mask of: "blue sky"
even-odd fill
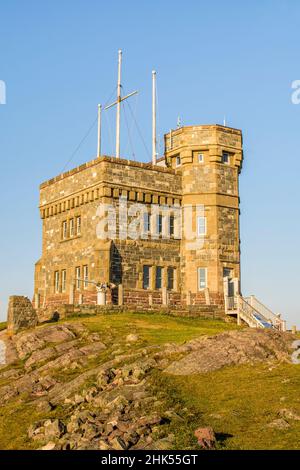
[[[6,82],[8,103],[0,106],[1,206],[0,257],[0,319],[5,319],[8,294],[33,295],[33,268],[41,253],[41,224],[37,207],[39,183],[61,172],[96,117],[98,102],[106,102],[115,88],[117,49],[123,49],[123,83],[125,92],[139,89],[138,98],[131,98],[131,105],[148,148],[151,141],[151,70],[156,68],[158,76],[159,128],[161,135],[175,126],[179,114],[184,125],[222,123],[225,114],[227,125],[243,129],[245,158],[240,184],[241,198],[242,284],[244,294],[254,293],[277,312],[282,312],[292,324],[300,326],[298,292],[300,282],[299,267],[299,237],[300,107],[291,102],[291,83],[300,78],[300,2],[296,0],[225,1],[119,1],[71,0],[33,1],[9,0],[0,4],[0,79]],[[96,127],[94,127],[66,168],[70,168],[94,157],[96,152]],[[113,154],[114,111],[108,111],[103,126],[103,153]],[[150,160],[136,127],[132,127],[132,139],[136,160]],[[126,124],[123,118],[121,154],[131,159],[133,152],[126,133]],[[128,124],[131,128],[130,112],[127,107]]]

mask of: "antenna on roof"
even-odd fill
[[[223,125],[225,128],[226,126],[226,117],[224,114]]]

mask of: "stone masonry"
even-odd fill
[[[10,296],[9,300],[7,320],[7,330],[9,335],[15,334],[20,330],[36,326],[38,322],[38,317],[36,312],[31,302],[27,297],[21,296]]]
[[[165,135],[165,153],[156,166],[149,164],[103,156],[79,166],[40,185],[40,212],[43,224],[42,258],[36,263],[35,276],[35,307],[40,311],[65,304],[97,304],[96,282],[114,283],[107,297],[107,303],[135,308],[158,308],[167,304],[169,308],[184,309],[190,306],[213,305],[222,306],[224,302],[224,274],[239,280],[240,274],[239,207],[238,179],[242,161],[242,135],[240,130],[217,125],[183,127]],[[97,228],[100,219],[98,209],[100,204],[110,204],[120,213],[120,196],[126,201],[129,221],[131,211],[140,203],[148,210],[155,205],[162,214],[164,208],[204,205],[205,230],[202,246],[193,246],[184,234],[180,238],[173,234],[168,239],[160,234],[139,239],[119,236],[119,220],[117,220],[117,235],[111,239],[97,238]],[[145,289],[144,266],[149,266],[149,284]],[[196,214],[192,208],[191,222],[193,229],[197,230]],[[199,268],[204,268],[201,272],[205,279],[199,282]]]

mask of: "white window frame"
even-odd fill
[[[78,265],[75,269],[76,288],[78,290],[80,290],[81,286],[81,267],[79,266]]]
[[[197,160],[199,164],[203,164],[204,162],[204,154],[199,152],[197,155]]]
[[[67,273],[66,269],[65,269],[61,271],[62,281],[62,292],[66,292],[66,285],[67,277]]]
[[[175,268],[171,266],[170,265],[167,269],[167,289],[171,291],[174,291],[175,289]],[[172,272],[172,287],[169,286],[169,273]]]
[[[161,290],[163,286],[163,282],[164,268],[161,266],[157,266],[155,270],[155,289],[160,290]],[[160,287],[157,287],[158,273],[160,270]]]
[[[67,220],[65,220],[64,222],[63,220],[62,231],[62,237],[64,240],[67,239],[68,225]]]
[[[74,218],[71,218],[69,222],[70,238],[74,237],[75,233],[75,223]]]
[[[169,217],[168,223],[169,221],[169,233],[170,237],[174,237],[175,231],[175,215],[173,214],[172,213]],[[172,220],[172,225],[171,223]]]
[[[151,266],[146,264],[144,265],[143,266],[143,273],[142,286],[144,290],[149,290],[151,287]],[[145,272],[145,268],[149,269],[148,270],[148,279],[149,279],[148,283],[148,287],[145,287],[145,278],[144,276]]]
[[[76,219],[76,235],[81,235],[81,216],[77,216]]]
[[[148,211],[145,211],[143,214],[143,233],[149,233],[151,230],[151,220],[150,215]]]
[[[60,280],[59,271],[55,271],[54,276],[54,285],[55,293],[59,293],[60,289],[59,290],[60,285],[59,284]]]
[[[163,234],[163,229],[164,219],[162,214],[157,214],[156,221],[156,233],[158,236]],[[161,231],[160,229],[161,227]]]
[[[200,237],[206,236],[207,232],[207,218],[204,216],[197,216],[197,236]],[[204,231],[202,232],[200,232],[200,227],[204,227]],[[200,224],[200,220],[205,222],[203,223],[205,224]]]
[[[207,288],[207,268],[202,267],[198,267],[197,270],[197,281],[198,291],[201,291]],[[204,277],[205,279],[204,284],[202,283],[203,277],[200,275],[204,273]]]
[[[88,270],[89,272],[88,267],[88,265],[84,265],[83,268],[83,277],[84,281],[83,285],[84,289],[87,289],[88,285],[88,273],[89,275]]]
[[[180,167],[181,165],[181,159],[180,155],[177,155],[175,158],[175,165],[176,167]]]

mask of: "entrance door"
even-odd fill
[[[227,286],[228,286],[227,290],[227,294],[229,297],[233,297],[235,294],[235,285],[233,281],[233,274],[232,269],[225,267],[227,268],[223,268],[223,278],[227,280]]]

